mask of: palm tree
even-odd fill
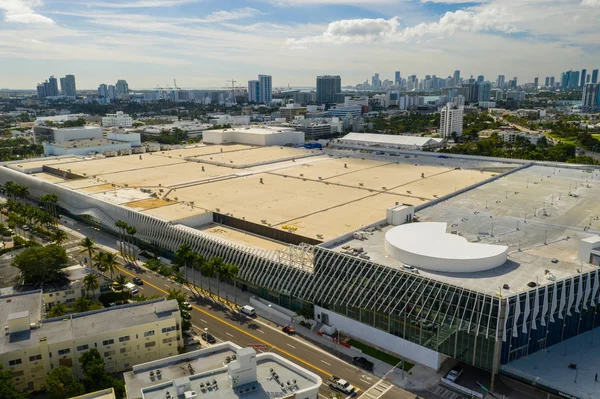
[[[186,243],[182,243],[178,248],[176,252],[176,258],[177,264],[184,265],[184,278],[187,284],[188,283],[187,274],[187,268],[188,262],[192,263],[194,259],[194,255],[191,250],[191,246]]]
[[[222,276],[223,281],[233,281],[234,289],[234,303],[237,303],[237,293],[236,280],[240,270],[238,266],[233,264],[225,264],[223,269]]]
[[[83,279],[83,285],[86,291],[88,294],[91,290],[93,294],[93,296],[95,296],[95,292],[99,287],[98,279],[98,275],[95,273],[88,273]]]
[[[111,279],[113,279],[113,275],[115,270],[118,263],[116,254],[110,252],[106,252],[103,257],[104,264],[102,265],[104,266],[106,271],[109,271],[111,275]]]
[[[196,271],[200,271],[200,286],[202,292],[203,290],[203,285],[202,272],[204,265],[206,262],[204,256],[198,253],[194,253],[193,265],[194,273],[194,285],[196,285]]]
[[[224,274],[225,275],[227,267],[227,264],[225,264],[223,258],[219,257],[213,257],[209,262],[213,264],[214,272],[217,278],[217,299],[221,300],[220,299],[220,283],[223,279]]]
[[[117,283],[121,290],[122,290],[127,282],[127,276],[124,275],[124,274],[120,274],[113,280]]]
[[[61,245],[68,237],[67,233],[60,229],[58,229],[54,232],[53,237],[53,238],[56,244]]]
[[[187,297],[185,293],[180,289],[169,289],[167,292],[167,299],[169,300],[173,300],[173,299],[177,300],[177,301],[180,306],[186,301]]]
[[[209,295],[212,294],[211,285],[211,280],[215,275],[215,268],[213,263],[212,260],[211,261],[205,262],[201,265],[201,272],[204,276],[208,278],[208,282],[209,286],[208,289]]]
[[[127,234],[130,238],[130,243],[132,261],[135,263],[136,258],[134,240],[134,236],[137,232],[137,231],[136,227],[128,225],[126,229]]]
[[[58,196],[55,194],[45,194],[40,197],[40,200],[46,209],[55,219],[58,217],[56,209],[56,204],[58,200]]]
[[[121,220],[117,220],[119,221],[115,222],[115,226],[119,229],[119,237],[120,253],[124,256],[125,256],[124,251],[123,234],[125,229],[126,229],[127,223]]]
[[[79,242],[79,246],[83,247],[83,250],[79,253],[83,253],[87,251],[89,256],[88,261],[88,262],[91,267],[92,261],[93,253],[99,249],[95,246],[96,243],[94,239],[89,237],[86,237]]]
[[[103,274],[106,272],[105,262],[104,260],[106,252],[100,251],[99,251],[93,256],[92,261],[92,265],[95,267]]]

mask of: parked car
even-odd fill
[[[211,334],[207,333],[202,333],[201,338],[210,344],[215,344],[216,342],[216,340]]]
[[[255,316],[256,314],[256,312],[254,308],[248,305],[247,305],[240,307],[240,311],[245,314],[249,316]]]
[[[446,377],[446,379],[452,382],[456,382],[462,374],[463,373],[463,369],[459,367],[456,367],[451,370],[450,371]]]
[[[352,364],[360,367],[368,371],[372,372],[374,368],[374,364],[370,361],[367,359],[363,357],[354,357],[352,360]]]
[[[183,302],[182,306],[189,311],[192,310],[192,305],[188,302]]]
[[[295,329],[289,325],[287,325],[282,328],[282,331],[290,335],[293,335],[295,333]]]

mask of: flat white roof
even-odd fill
[[[417,146],[423,146],[441,142],[441,139],[426,137],[411,136],[378,134],[366,133],[350,133],[340,139],[343,141],[358,141],[374,143],[388,144],[410,146],[412,145]]]
[[[258,126],[251,127],[241,127],[221,129],[215,129],[209,130],[205,133],[216,132],[214,133],[233,132],[247,134],[255,134],[264,135],[281,133],[288,132],[297,132],[295,129],[286,127],[259,126]]]
[[[480,271],[499,266],[506,262],[508,247],[503,245],[498,245],[478,243],[471,243],[464,237],[446,232],[447,223],[441,222],[421,222],[401,225],[391,229],[385,234],[386,248],[389,254],[407,264],[432,270],[450,272]]]

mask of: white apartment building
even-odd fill
[[[499,133],[499,136],[506,142],[512,144],[516,141],[517,137],[522,137],[528,140],[531,144],[536,145],[540,139],[545,136],[543,134],[533,133],[527,133],[516,130],[511,131],[504,131]]]
[[[104,358],[106,370],[110,372],[119,372],[130,368],[136,364],[175,355],[183,344],[181,337],[181,315],[176,301],[162,299],[137,303],[49,319],[42,319],[43,300],[41,291],[32,291],[24,293],[0,296],[0,321],[5,332],[0,338],[0,363],[6,370],[10,370],[17,389],[24,392],[29,391],[40,390],[44,387],[46,375],[55,367],[64,366],[71,368],[74,375],[78,378],[83,376],[78,359],[81,354],[92,348],[97,349]]]
[[[440,126],[440,137],[443,139],[451,137],[452,133],[454,133],[459,136],[462,135],[463,127],[464,107],[460,106],[458,107],[451,103],[447,103],[447,105],[443,107],[441,111]]]
[[[106,116],[102,118],[102,125],[105,127],[121,127],[123,128],[132,127],[133,123],[133,119],[127,114],[124,114],[122,111],[118,111],[114,114],[106,114]]]
[[[100,295],[100,291],[105,289],[111,285],[112,281],[95,271],[83,266],[75,265],[63,269],[69,280],[67,284],[60,286],[48,286],[43,288],[43,301],[45,312],[57,304],[65,304],[69,306],[77,299],[83,296],[87,295],[91,297]],[[90,273],[98,274],[98,282],[99,288],[94,292],[86,292],[83,283],[83,278]]]

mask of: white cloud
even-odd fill
[[[100,2],[94,3],[87,3],[87,5],[98,7],[109,8],[147,8],[170,7],[185,4],[198,2],[200,0],[138,0],[138,1],[123,3]]]
[[[371,6],[375,4],[387,4],[398,3],[393,0],[324,0],[267,0],[271,5],[283,7],[317,6],[324,5],[353,5],[363,7],[367,6]]]
[[[42,5],[41,0],[0,0],[0,10],[4,11],[4,18],[5,22],[12,23],[39,24],[54,24],[53,20],[35,12],[34,8]]]
[[[262,14],[259,10],[252,8],[247,7],[245,8],[235,9],[231,11],[220,11],[214,12],[209,15],[203,19],[206,22],[220,22],[224,21],[244,19],[254,17]]]
[[[581,3],[581,5],[591,7],[600,7],[600,0],[583,0]]]
[[[293,47],[302,48],[312,43],[332,43],[336,44],[355,43],[401,42],[411,40],[415,40],[426,37],[441,37],[453,34],[458,31],[474,32],[493,31],[508,33],[513,33],[520,30],[511,23],[510,14],[500,7],[496,7],[479,11],[469,11],[459,10],[455,12],[447,12],[437,22],[427,23],[421,23],[413,26],[400,29],[399,17],[394,17],[390,19],[361,19],[341,20],[330,23],[326,31],[317,36],[311,36],[298,39],[290,39],[286,42]]]

